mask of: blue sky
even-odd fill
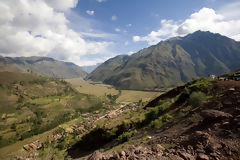
[[[60,60],[73,62],[79,65],[93,65],[104,61],[111,57],[121,54],[130,54],[138,51],[141,49],[157,43],[168,38],[176,36],[183,36],[198,30],[207,30],[228,36],[236,40],[240,40],[240,4],[239,0],[144,0],[37,0],[33,1],[29,0],[11,0],[0,2],[0,34],[3,38],[0,42],[0,54],[4,56],[49,56]]]

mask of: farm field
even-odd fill
[[[128,103],[137,102],[140,100],[142,100],[144,102],[148,101],[162,94],[160,93],[162,92],[155,92],[143,91],[125,90],[116,90],[113,86],[99,83],[94,83],[90,81],[84,81],[83,79],[79,78],[76,78],[72,79],[67,79],[66,81],[71,83],[75,89],[76,89],[81,93],[93,95],[100,97],[103,97],[109,94],[114,95],[120,94],[117,99],[116,102],[119,103]]]

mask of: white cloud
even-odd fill
[[[122,30],[118,28],[115,28],[116,33],[117,32],[120,32]]]
[[[210,31],[214,33],[219,33],[226,36],[233,38],[236,40],[240,40],[238,34],[239,36],[240,28],[240,18],[236,19],[228,19],[224,14],[216,13],[215,10],[208,8],[203,8],[197,12],[193,13],[190,17],[182,22],[179,22],[171,20],[162,20],[161,23],[161,27],[160,29],[156,31],[152,31],[151,33],[146,36],[140,37],[142,36],[134,36],[133,39],[134,42],[142,41],[146,41],[150,45],[156,44],[157,43],[162,40],[164,40],[171,37],[178,36],[183,36],[198,30],[206,31]]]
[[[86,13],[90,15],[94,15],[95,12],[92,10],[87,10]]]
[[[108,1],[106,0],[95,0],[100,3]]]
[[[132,24],[127,24],[126,26],[128,27],[132,27]]]
[[[112,21],[116,21],[117,20],[117,16],[113,15],[111,18]]]
[[[68,27],[69,21],[65,16],[63,11],[67,11],[76,6],[77,0],[29,0],[9,0],[7,1],[0,1],[0,54],[4,56],[49,56],[61,60],[70,61],[81,65],[83,63],[83,57],[90,54],[102,54],[111,53],[108,49],[114,43],[103,41],[86,41],[81,34]]]
[[[136,52],[130,51],[126,54],[131,55]]]
[[[78,2],[78,0],[44,0],[50,7],[60,11],[66,11],[72,8],[75,8]]]
[[[130,45],[129,44],[129,41],[127,41],[123,44],[126,46]]]
[[[146,41],[151,45],[158,43],[160,41],[169,37],[175,36],[178,34],[176,34],[178,27],[177,23],[171,20],[162,20],[161,23],[161,29],[160,29],[157,31],[153,31],[148,35],[144,37],[136,36],[133,37],[133,41],[135,42],[142,41]]]

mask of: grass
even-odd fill
[[[70,82],[73,86],[75,88],[81,93],[87,94],[94,95],[98,97],[104,97],[109,94],[113,95],[117,95],[119,92],[119,91],[112,87],[113,86],[97,83],[99,84],[95,84],[88,81],[85,81],[79,78],[74,78],[76,79],[67,79],[66,81]],[[125,90],[121,90],[121,94],[120,95],[117,99],[116,102],[119,103],[128,103],[137,102],[140,100],[142,100],[144,102],[148,101],[160,95],[162,93],[160,92],[151,92],[143,91]]]
[[[82,112],[86,112],[93,111],[102,107],[101,100],[95,96],[90,96],[85,94],[79,93],[73,89],[72,89],[70,84],[64,81],[60,81],[52,78],[40,77],[34,74],[20,73],[22,72],[16,73],[13,71],[8,74],[4,72],[4,74],[0,71],[0,75],[5,75],[4,79],[0,78],[0,84],[5,87],[0,87],[0,96],[2,97],[0,100],[0,129],[1,127],[0,136],[0,147],[10,145],[20,140],[26,139],[34,135],[40,134],[58,126],[58,125],[71,120],[77,117]],[[30,77],[29,79],[20,78],[18,81],[19,75]],[[13,78],[13,80],[5,81],[6,78]],[[2,80],[5,83],[1,84]]]
[[[44,141],[45,140],[47,136],[51,134],[53,130],[52,130],[45,132],[41,134],[34,136],[30,138],[28,138],[22,141],[19,141],[15,143],[2,148],[0,148],[0,159],[11,159],[13,155],[17,155],[15,154],[17,153],[21,155],[27,154],[27,153],[23,148],[24,145],[27,144],[28,144],[36,140]]]

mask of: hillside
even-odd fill
[[[83,113],[94,111],[102,107],[102,101],[95,96],[82,94],[73,89],[71,85],[65,81],[51,78],[43,77],[33,73],[26,73],[0,65],[0,136],[0,148],[19,142],[32,137],[32,136],[44,133],[54,128],[63,123],[71,120]],[[0,158],[2,158],[2,154]]]
[[[110,59],[103,63],[99,66],[86,77],[86,79],[90,79],[94,81],[102,81],[104,82],[106,78],[107,78],[111,75],[112,75],[116,72],[118,72],[117,68],[119,67],[127,61],[129,57],[128,55],[120,55]]]
[[[16,68],[24,71],[33,72],[41,75],[55,78],[59,78],[63,79],[68,78],[77,78],[81,77],[84,78],[87,74],[86,72],[81,69],[82,68],[70,62],[66,62],[58,61],[52,58],[44,57],[14,57],[16,58],[10,57],[1,57],[0,55],[0,63],[9,67]]]
[[[158,97],[150,102],[145,107],[137,106],[128,108],[128,112],[103,119],[99,122],[97,127],[81,138],[81,140],[68,150],[69,155],[74,159],[102,160],[105,159],[140,159],[187,160],[208,160],[217,159],[221,160],[230,159],[239,159],[240,153],[240,139],[239,135],[240,125],[240,100],[240,82],[231,80],[225,81],[221,81],[216,79],[204,78],[200,78],[192,81],[186,84],[173,89]]]
[[[95,81],[101,81],[107,84],[111,84],[118,88],[122,89],[145,90],[153,90],[163,88],[173,87],[191,80],[195,77],[205,77],[211,74],[219,75],[236,69],[240,67],[239,60],[240,62],[240,43],[219,34],[215,34],[208,32],[197,31],[184,37],[173,38],[165,41],[162,41],[156,45],[150,47],[142,50],[128,57],[124,57],[124,60],[118,58],[123,58],[123,56],[118,56],[107,61],[101,65],[90,74],[88,75],[88,79]]]

